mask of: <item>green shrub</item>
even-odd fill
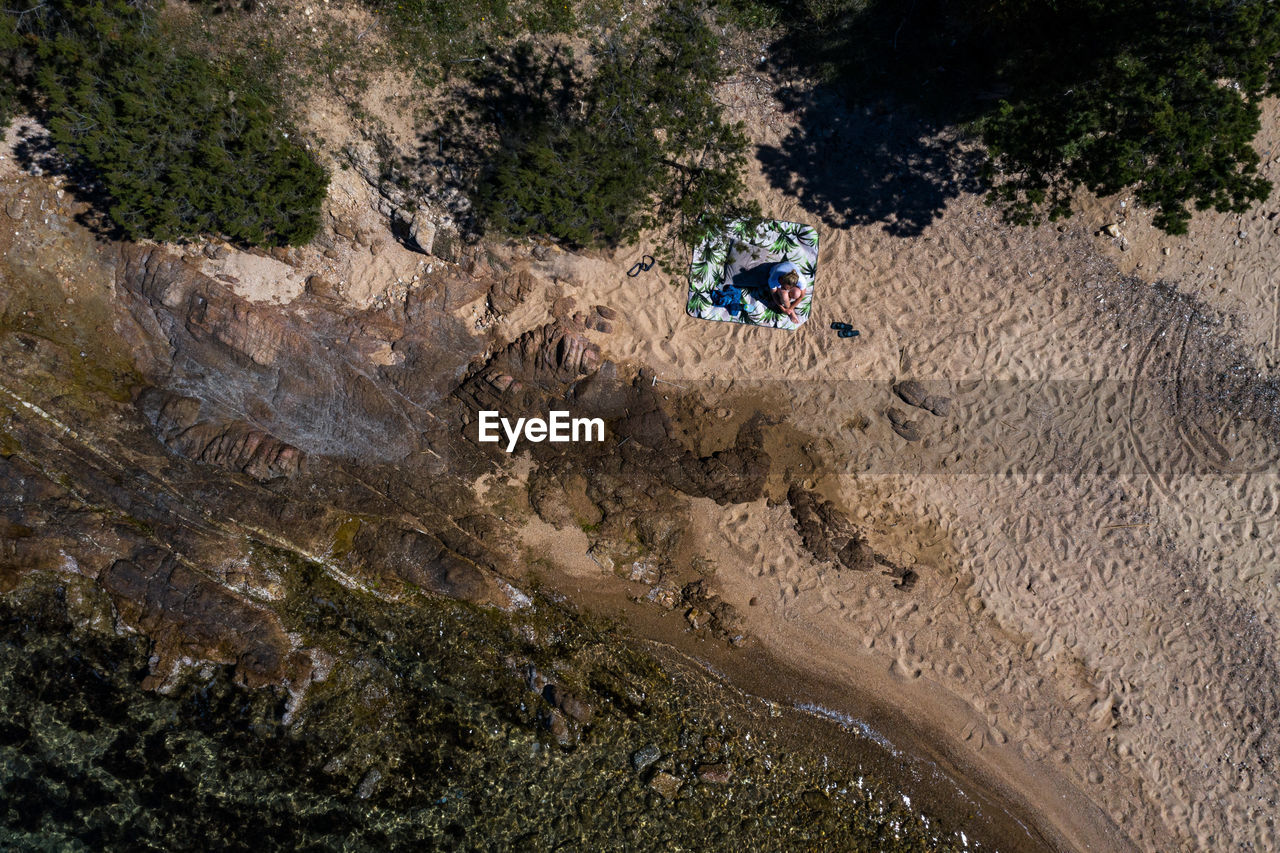
[[[1056,0],[1052,2],[968,0],[756,0],[776,7],[789,31],[781,56],[813,67],[859,102],[915,105],[937,122],[972,129],[991,153],[987,176],[993,189],[989,198],[1015,222],[1068,214],[1070,198],[1079,187],[1103,195],[1127,191],[1156,212],[1156,224],[1172,233],[1184,231],[1192,208],[1239,212],[1268,195],[1271,185],[1257,174],[1258,157],[1251,144],[1260,126],[1260,98],[1280,92],[1280,6],[1268,0]]]
[[[657,227],[685,243],[706,226],[705,216],[728,217],[753,209],[743,199],[741,171],[746,159],[746,139],[739,126],[726,122],[712,93],[722,74],[718,60],[718,42],[694,5],[678,1],[665,8],[636,38],[619,32],[595,46],[592,75],[575,83],[572,98],[560,98],[568,107],[532,113],[534,119],[507,133],[507,144],[481,193],[480,211],[486,223],[495,230],[518,235],[551,235],[573,246],[614,246],[634,240],[645,228]]]
[[[35,70],[24,81],[36,107],[43,113],[55,146],[98,185],[90,188],[114,226],[126,237],[174,240],[210,232],[247,245],[303,244],[315,236],[328,180],[323,168],[276,120],[271,106],[249,86],[241,87],[199,55],[169,42],[159,25],[155,8],[119,0],[42,0],[7,1],[6,11],[26,10],[19,23],[23,49],[33,57]]]

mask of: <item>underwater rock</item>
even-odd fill
[[[664,771],[658,771],[651,778],[648,784],[649,788],[668,800],[675,798],[684,784],[680,778]]]
[[[550,683],[543,689],[542,694],[545,699],[557,709],[582,725],[589,725],[594,715],[594,710],[592,706],[577,696],[554,683]]]
[[[356,791],[356,797],[362,800],[367,799],[374,794],[382,778],[382,772],[376,768],[373,768],[366,773],[359,785]]]
[[[632,764],[634,769],[638,772],[642,772],[647,769],[661,759],[662,753],[659,747],[655,744],[649,744],[632,754]]]
[[[569,749],[577,743],[578,737],[576,730],[557,709],[552,709],[542,717],[543,724],[560,746]]]
[[[697,769],[697,778],[703,782],[713,784],[728,784],[732,779],[732,769],[726,762],[700,764]]]

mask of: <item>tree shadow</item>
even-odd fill
[[[504,49],[494,48],[483,65],[455,64],[448,108],[429,129],[419,136],[415,153],[390,164],[388,177],[408,192],[444,200],[463,229],[482,234],[483,224],[469,201],[480,197],[502,156],[517,149],[545,123],[570,111],[579,86],[572,53],[559,44],[546,47],[532,40]]]
[[[991,38],[981,17],[958,14],[970,3],[943,0],[855,3],[779,0],[776,4],[790,34],[771,46],[770,63],[778,80],[800,73],[829,81],[806,93],[782,84],[774,93],[785,111],[795,115],[798,123],[779,144],[757,147],[767,177],[775,187],[795,195],[803,207],[831,227],[880,224],[889,235],[915,236],[942,215],[948,201],[963,194],[984,191],[982,150],[966,142],[963,126],[990,108],[1003,90],[1000,73],[1008,47]],[[842,7],[815,19],[815,7]]]
[[[62,155],[57,149],[51,136],[44,126],[36,123],[23,125],[18,131],[18,140],[13,149],[16,162],[27,174],[56,176],[66,179],[66,185],[73,198],[86,205],[86,209],[75,216],[75,221],[103,240],[125,240],[124,231],[112,221],[107,212],[112,201],[101,182],[92,171]]]
[[[914,237],[942,215],[948,201],[960,195],[984,190],[979,171],[984,160],[979,149],[965,146],[959,134],[911,114],[909,109],[892,108],[887,101],[873,106],[851,106],[834,93],[819,90],[801,102],[790,104],[787,111],[798,114],[798,123],[777,146],[761,145],[756,150],[767,178],[777,188],[795,196],[802,207],[834,229],[879,223],[891,236]]]

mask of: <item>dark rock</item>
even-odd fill
[[[905,413],[895,407],[891,407],[885,412],[892,428],[898,435],[908,441],[919,441],[922,437],[919,430],[918,422],[908,419]]]
[[[633,768],[638,772],[642,772],[661,759],[662,753],[659,747],[655,744],[650,744],[633,753],[631,760]]]
[[[864,570],[872,568],[876,561],[876,554],[866,542],[865,538],[841,511],[832,502],[823,500],[815,493],[793,484],[788,493],[788,499],[797,530],[806,549],[818,560],[836,562],[849,569]]]
[[[928,395],[924,386],[919,382],[912,380],[907,380],[893,385],[893,392],[909,405],[922,408]]]
[[[922,383],[912,380],[908,380],[896,384],[893,388],[894,392],[905,402],[909,405],[924,409],[939,417],[944,417],[949,413],[951,404],[950,398],[940,395],[930,395]]]
[[[951,407],[951,398],[939,395],[929,395],[924,402],[923,407],[936,416],[944,417],[949,414]]]

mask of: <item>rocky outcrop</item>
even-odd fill
[[[307,297],[306,310],[283,311],[276,305],[246,301],[163,247],[122,244],[116,269],[117,290],[128,310],[128,321],[119,324],[148,383],[202,401],[201,420],[228,423],[241,422],[305,454],[374,463],[401,459],[419,450],[419,437],[434,424],[431,407],[451,391],[467,369],[470,357],[484,344],[467,333],[463,324],[446,313],[448,300],[426,287],[393,310],[348,315],[331,300]],[[476,289],[473,282],[456,293]]]
[[[147,387],[139,396],[136,403],[156,428],[160,438],[174,452],[191,459],[245,474],[261,483],[296,474],[303,461],[305,455],[296,448],[242,422],[203,419],[201,415],[202,404],[200,400]]]
[[[240,681],[250,688],[283,682],[304,683],[310,676],[310,659],[303,653],[293,651],[275,613],[254,605],[177,562],[172,556],[156,550],[147,550],[112,564],[99,578],[126,624],[146,633],[153,641],[152,671],[144,686],[153,688],[165,683],[182,657],[189,657],[234,665]]]
[[[343,563],[344,568],[364,577],[399,580],[425,590],[458,599],[480,603],[506,603],[506,599],[498,592],[488,571],[449,548],[435,535],[387,524],[362,524]]]
[[[844,513],[831,502],[823,499],[816,493],[793,484],[787,495],[796,528],[806,549],[818,560],[837,563],[843,567],[855,570],[870,570],[883,559],[874,551]]]

